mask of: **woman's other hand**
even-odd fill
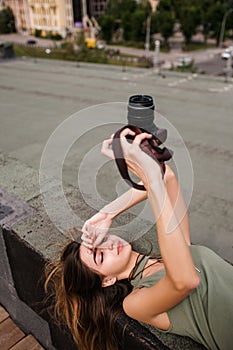
[[[114,134],[112,134],[110,138],[103,141],[101,150],[101,154],[102,154],[107,157],[113,160],[114,160],[114,155],[113,151],[111,147],[113,139]]]
[[[83,233],[81,237],[82,240],[84,245],[90,248],[94,248],[100,244],[104,238],[108,231],[111,225],[113,220],[113,216],[111,214],[104,212],[99,212],[93,216],[85,222],[82,228]]]

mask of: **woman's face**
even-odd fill
[[[121,238],[117,236],[113,235],[107,235],[104,240],[97,248],[93,249],[88,248],[81,243],[80,250],[80,258],[88,267],[96,272],[101,274],[105,276],[113,276],[119,279],[126,278],[129,276],[122,277],[122,275],[129,267],[132,252],[132,248],[130,244]]]

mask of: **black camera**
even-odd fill
[[[132,124],[137,126],[153,134],[158,141],[158,144],[164,143],[167,138],[167,130],[159,128],[155,125],[154,120],[155,116],[154,115],[155,105],[152,97],[147,95],[134,95],[129,98],[128,107],[128,113],[127,117],[128,121],[128,124]]]

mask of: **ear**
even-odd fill
[[[117,280],[116,277],[108,276],[109,277],[104,277],[103,281],[102,282],[102,287],[107,287],[113,285],[116,281]]]

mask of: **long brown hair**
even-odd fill
[[[58,321],[66,324],[70,330],[80,350],[118,350],[117,339],[115,333],[117,319],[122,309],[122,302],[125,296],[130,292],[132,287],[127,280],[118,281],[114,286],[102,288],[102,284],[103,276],[96,273],[89,269],[80,259],[80,243],[71,240],[63,249],[59,260],[52,261],[47,264],[45,272],[46,276],[45,289],[48,294],[53,296],[54,304],[55,317]]]

